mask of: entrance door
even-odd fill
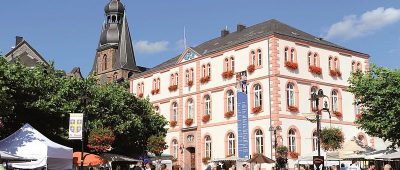
[[[194,147],[190,147],[186,149],[189,151],[190,155],[190,168],[191,170],[195,170],[196,168],[196,160],[195,153],[195,149]]]

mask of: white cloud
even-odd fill
[[[380,29],[386,26],[400,21],[400,9],[380,7],[374,10],[365,12],[360,16],[353,15],[345,16],[342,21],[336,23],[331,26],[328,31],[325,37],[327,39],[335,39],[335,38],[347,40],[371,34]]]
[[[134,50],[140,53],[157,53],[165,51],[169,50],[168,49],[169,42],[167,41],[161,41],[151,42],[143,40],[137,41],[139,42],[134,43]]]

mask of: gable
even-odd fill
[[[47,65],[49,64],[42,58],[40,54],[25,41],[21,42],[21,43],[8,53],[6,54],[5,58],[8,62],[12,63],[16,61],[16,60],[20,60],[21,63],[29,67],[35,66],[38,62],[44,63]]]
[[[182,54],[179,59],[177,63],[180,63],[192,60],[198,57],[200,57],[200,55],[195,51],[191,48],[187,48]]]

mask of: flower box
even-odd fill
[[[298,107],[292,106],[288,106],[288,110],[291,112],[298,112],[298,110],[299,112]]]
[[[340,119],[343,118],[343,114],[341,112],[335,111],[333,113],[336,117]]]
[[[138,96],[140,98],[144,97],[143,96],[143,93],[139,93]]]
[[[193,119],[190,118],[185,120],[185,124],[188,126],[191,126],[193,123]]]
[[[356,119],[357,120],[361,119],[362,115],[361,114],[357,114],[355,115]]]
[[[290,158],[294,159],[298,159],[299,155],[299,153],[295,152],[290,152],[288,153],[290,157]]]
[[[209,121],[210,119],[210,115],[208,114],[204,114],[206,115],[203,115],[202,119],[203,123],[205,123]]]
[[[250,64],[247,68],[247,70],[249,73],[253,73],[255,70],[255,66],[253,63],[251,66]]]
[[[193,81],[188,81],[187,84],[190,88],[193,84]]]
[[[204,84],[205,83],[209,82],[210,80],[210,76],[204,76],[206,77],[202,77],[200,80],[200,82]]]
[[[170,126],[173,127],[175,127],[177,125],[177,121],[171,120],[170,122]]]
[[[322,73],[322,68],[315,66],[309,66],[309,71],[314,74],[321,75]]]
[[[341,75],[341,74],[340,70],[334,69],[336,70],[330,70],[330,74],[332,77],[336,77],[336,76],[340,77]]]
[[[203,165],[204,164],[206,165],[210,162],[208,161],[212,158],[206,157],[202,158]]]
[[[256,114],[262,111],[262,107],[260,106],[252,108],[252,113]]]
[[[234,114],[234,112],[233,111],[229,111],[225,113],[224,116],[225,118],[229,118],[233,116]]]
[[[290,69],[294,70],[298,69],[298,64],[290,61],[286,61],[285,63],[285,67],[289,68]]]
[[[172,85],[168,87],[169,91],[176,91],[178,86],[176,85]]]
[[[160,90],[159,89],[155,89],[151,91],[152,96],[153,95],[158,94]]]
[[[228,71],[226,71],[222,73],[222,77],[226,79],[228,79],[232,78],[234,74],[232,70]]]

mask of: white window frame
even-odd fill
[[[258,128],[255,132],[255,141],[256,153],[263,153],[264,151],[264,141],[263,132],[259,129]]]
[[[256,84],[255,86],[254,84],[254,107],[258,107],[262,106],[262,88],[260,84]]]
[[[338,101],[339,103],[338,99],[339,101],[338,96],[338,92],[335,90],[333,90],[332,93],[332,109],[334,112],[338,112],[339,110]]]
[[[188,102],[188,118],[190,119],[194,119],[194,103],[193,99],[189,99]]]
[[[178,120],[178,106],[177,102],[174,102],[172,105],[173,116],[173,120],[176,121]]]
[[[174,158],[178,158],[178,149],[179,149],[177,140],[173,140],[172,144],[173,146],[173,151],[172,155]]]
[[[295,106],[295,99],[294,84],[292,83],[288,83],[287,86],[287,102],[288,106]]]
[[[289,141],[288,146],[289,146],[288,148],[290,152],[296,152],[296,131],[294,129],[290,129],[288,135],[288,143]]]
[[[206,136],[205,139],[205,157],[212,158],[212,145],[211,138],[210,136]]]
[[[227,93],[227,111],[230,112],[232,111],[233,112],[235,107],[234,106],[235,102],[233,101],[235,100],[233,91],[232,90],[228,90]]]
[[[211,114],[211,99],[209,95],[206,95],[204,98],[204,114],[209,115]]]
[[[236,148],[235,144],[236,146],[235,141],[235,135],[233,133],[229,133],[228,136],[228,155],[235,155],[235,148],[236,150],[235,146]]]

